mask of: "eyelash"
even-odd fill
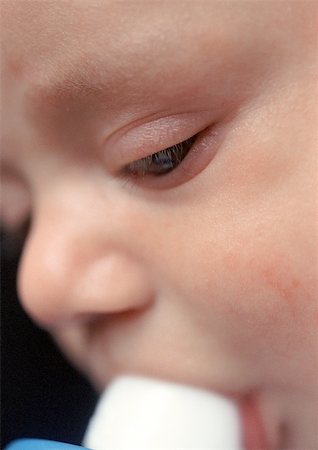
[[[124,175],[136,178],[143,178],[149,176],[159,177],[167,174],[175,170],[186,157],[191,150],[198,135],[195,135],[179,143],[165,149],[159,151],[129,164],[124,169]]]
[[[214,159],[223,140],[225,127],[217,123],[213,123],[206,128],[201,130],[191,137],[179,143],[132,162],[126,165],[117,173],[120,180],[127,186],[134,190],[138,188],[149,190],[164,190],[176,187],[185,183],[193,178],[203,170]],[[160,162],[164,165],[160,169]]]

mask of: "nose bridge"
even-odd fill
[[[35,218],[20,266],[18,287],[21,300],[26,310],[39,322],[44,326],[56,326],[74,320],[81,320],[86,317],[119,312],[144,306],[152,299],[151,287],[145,269],[136,256],[130,254],[129,249],[117,242],[112,231],[114,224],[109,227],[105,226],[105,219],[102,225],[96,226],[97,219],[95,215],[90,219],[80,217],[72,211],[67,211],[63,208],[54,207],[49,212],[47,208]]]

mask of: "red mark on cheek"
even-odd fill
[[[267,285],[278,294],[278,296],[286,302],[291,307],[295,307],[295,302],[299,296],[299,292],[302,287],[301,282],[297,279],[288,275],[287,273],[283,274],[278,265],[277,267],[268,267],[262,271],[262,275],[265,280]]]

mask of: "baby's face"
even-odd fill
[[[33,219],[21,261],[18,284],[21,301],[30,315],[53,335],[72,360],[101,389],[116,374],[135,373],[171,379],[229,393],[255,396],[271,447],[314,449],[316,439],[318,322],[317,295],[317,3],[313,2],[92,2],[51,2],[7,1],[3,3],[2,105],[3,195],[3,221],[13,230],[30,210]]]

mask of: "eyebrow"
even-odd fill
[[[96,135],[93,130],[98,124],[98,117],[102,118],[104,128],[110,123],[114,110],[114,106],[118,100],[118,91],[124,80],[112,75],[110,69],[106,67],[107,61],[97,58],[94,54],[88,61],[63,67],[59,66],[35,76],[33,81],[29,84],[25,98],[25,113],[29,122],[39,133],[48,145],[60,146],[61,142],[67,142],[67,146],[78,152],[81,147],[83,152],[87,153],[93,144],[87,141],[87,135]]]
[[[26,94],[26,101],[28,106],[32,109],[37,108],[42,109],[44,105],[46,110],[67,104],[82,103],[87,107],[90,103],[98,101],[105,101],[105,97],[110,97],[114,88],[114,81],[110,82],[109,78],[101,75],[101,71],[104,72],[96,60],[94,63],[87,63],[68,70],[57,68],[52,76],[45,74],[31,83]]]

